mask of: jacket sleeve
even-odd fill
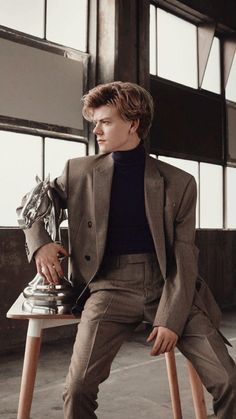
[[[164,326],[175,332],[178,336],[182,335],[183,329],[191,308],[194,296],[197,277],[198,263],[198,250],[194,244],[195,238],[195,216],[197,192],[195,179],[192,176],[186,187],[176,216],[174,230],[174,242],[172,256],[169,262],[167,277],[165,281],[162,294],[155,318],[154,322],[154,326]]]
[[[40,220],[33,223],[32,228],[22,230],[25,232],[26,243],[25,247],[29,263],[32,259],[34,254],[39,248],[48,243],[53,242],[50,236],[44,227],[44,222]],[[56,209],[57,209],[56,213],[58,213],[58,210],[67,208],[68,185],[68,181],[69,161],[68,161],[63,171],[62,175],[55,179],[51,183],[51,190]]]

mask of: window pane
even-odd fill
[[[86,51],[87,14],[87,0],[48,0],[47,3],[47,39],[57,43],[77,49],[82,51]]]
[[[229,76],[228,81],[226,87],[226,92],[225,90],[226,95],[226,99],[236,102],[236,52],[234,58],[232,65]]]
[[[206,163],[200,163],[200,228],[223,228],[223,170],[222,166],[215,165]]]
[[[220,86],[220,44],[219,39],[215,37],[213,41],[205,73],[202,85],[202,88],[213,92],[216,93],[220,94],[221,91]]]
[[[172,165],[177,167],[189,173],[195,178],[197,185],[198,192],[199,194],[198,181],[198,162],[193,161],[163,156],[158,156],[158,159]],[[197,199],[196,212],[196,226],[198,229],[199,225],[199,215],[198,217],[199,211],[199,199]]]
[[[160,9],[157,9],[157,33],[158,47],[157,45],[158,58],[157,62],[158,66],[158,75],[176,82],[192,87],[197,88],[197,27]]]
[[[227,223],[226,227],[235,229],[236,227],[236,197],[235,193],[236,187],[236,168],[232,168],[228,167],[226,169],[226,215]]]
[[[156,55],[157,51],[156,42],[157,38],[156,37],[156,7],[152,5],[150,7],[150,51],[149,49],[150,57],[150,73],[154,75],[156,75]]]
[[[64,168],[66,161],[71,158],[80,157],[86,155],[86,145],[82,143],[74,142],[63,140],[59,140],[51,138],[45,138],[45,176],[50,175],[51,180],[60,175]]]
[[[0,0],[0,25],[2,25],[19,31],[39,37],[44,38],[44,0],[22,0],[18,1],[14,0]]]
[[[17,222],[16,209],[25,193],[32,189],[35,184],[35,176],[37,175],[42,179],[41,166],[42,153],[41,138],[23,134],[17,134],[12,132],[0,131],[0,147],[1,151],[0,156],[0,168],[1,190],[1,195],[5,199],[1,199],[0,212],[0,226],[16,226]]]
[[[75,128],[83,130],[82,109],[81,99],[83,92],[83,62],[71,59],[46,51],[4,39],[0,39],[0,55],[1,59],[0,72],[0,90],[1,94],[0,107],[0,115],[15,117],[37,122]]]
[[[168,83],[151,77],[150,82],[150,91],[154,100],[155,110],[155,114],[150,135],[150,151],[154,153],[165,154],[178,155],[185,158],[203,161],[207,158],[219,164],[223,163],[224,159],[222,147],[222,99],[217,95],[206,95],[200,94],[196,89],[186,89],[179,85],[174,86],[172,83]]]

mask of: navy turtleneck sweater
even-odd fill
[[[145,150],[141,141],[136,148],[126,151],[118,151],[111,153],[114,160],[114,171],[112,183],[109,218],[108,230],[105,254],[119,254],[142,253],[155,252],[153,241],[147,220],[145,211],[144,190]]]

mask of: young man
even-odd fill
[[[176,346],[194,365],[203,383],[212,395],[216,417],[222,419],[236,419],[236,367],[229,355],[219,330],[219,310],[207,286],[197,273],[197,260],[198,252],[194,244],[195,228],[196,185],[193,177],[185,172],[152,158],[145,153],[143,141],[148,135],[153,115],[153,102],[148,92],[136,84],[119,82],[96,86],[83,97],[83,116],[94,123],[94,130],[101,153],[100,155],[78,158],[68,161],[63,174],[52,183],[55,197],[62,208],[68,208],[72,271],[72,282],[89,285],[90,295],[86,302],[78,329],[64,394],[64,418],[69,419],[96,419],[98,385],[109,376],[111,363],[125,339],[144,319],[153,324],[153,329],[147,340],[153,343],[151,354],[156,355],[169,351]],[[25,230],[30,259],[34,256],[38,271],[50,282],[58,283],[63,274],[58,258],[58,252],[67,255],[67,251],[61,246],[52,242],[40,222],[36,222],[30,230]]]

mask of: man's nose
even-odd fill
[[[98,123],[97,123],[94,128],[93,131],[94,134],[97,135],[102,133],[101,125]]]

